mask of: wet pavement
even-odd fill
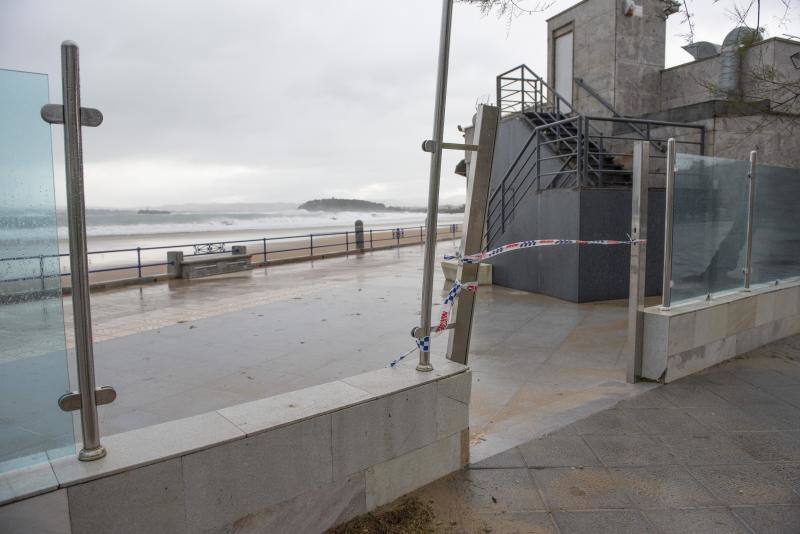
[[[707,371],[647,392],[550,433],[474,464],[411,495],[432,506],[436,515],[436,532],[481,533],[582,533],[771,534],[800,532],[800,335],[768,345]]]
[[[102,434],[107,435],[307,387],[386,366],[395,357],[414,346],[409,331],[419,320],[422,246],[274,267],[241,274],[92,293],[97,384],[114,386],[119,394],[116,402],[99,408]],[[497,287],[486,287],[479,290],[470,360],[474,378],[471,410],[472,458],[484,458],[590,414],[651,386],[626,384],[622,352],[625,341],[625,301],[577,305],[548,297]],[[433,352],[445,351],[445,337],[433,341]],[[449,289],[437,268],[435,288]],[[452,250],[453,242],[441,242],[438,253]],[[64,302],[69,322],[69,301]]]

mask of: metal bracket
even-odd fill
[[[442,144],[442,149],[456,150],[471,151],[478,151],[478,145],[470,144],[448,143],[444,142]],[[435,141],[431,140],[425,140],[422,144],[422,150],[426,152],[433,153],[436,149],[436,145]]]
[[[46,104],[41,109],[41,116],[44,121],[50,124],[64,124],[64,114],[63,105],[51,104]],[[94,127],[100,126],[103,121],[103,117],[102,112],[97,109],[80,107],[80,120],[81,126]]]
[[[70,412],[80,410],[81,406],[81,397],[79,392],[72,391],[63,395],[58,400],[58,404],[62,411]],[[98,406],[112,403],[116,399],[117,394],[113,387],[109,386],[103,386],[95,390],[95,402]]]

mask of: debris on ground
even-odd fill
[[[329,530],[325,534],[435,534],[434,521],[435,514],[430,506],[415,498],[409,498],[404,500],[397,506],[377,510],[355,518],[344,524]]]

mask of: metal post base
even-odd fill
[[[433,366],[429,363],[423,364],[424,363],[420,363],[416,366],[416,370],[422,372],[429,372],[434,370]]]
[[[107,452],[104,446],[98,446],[97,448],[91,449],[83,449],[79,452],[78,456],[78,460],[86,462],[98,460],[106,456]]]

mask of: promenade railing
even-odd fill
[[[142,255],[152,251],[184,250],[184,257],[189,257],[228,252],[231,245],[252,245],[261,249],[247,254],[259,264],[269,264],[270,256],[293,257],[313,257],[339,251],[333,249],[345,247],[342,252],[366,251],[424,242],[424,225],[370,229],[363,229],[363,249],[357,247],[355,230],[301,234],[271,237],[260,237],[247,239],[211,241],[97,250],[88,252],[90,268],[89,274],[129,271],[135,271],[135,278],[141,279],[147,277],[146,271],[151,268],[169,266],[170,261],[147,261]],[[61,268],[61,259],[70,257],[67,253],[31,256],[0,257],[0,284],[36,280],[42,280],[42,290],[46,289],[46,280],[70,275],[69,270],[65,271]],[[136,261],[91,269],[92,257],[109,254],[135,254]],[[437,235],[456,238],[460,231],[461,224],[442,224],[437,227]],[[276,243],[285,243],[285,247],[269,248]]]
[[[698,300],[709,300],[735,291],[748,290],[754,285],[777,284],[800,277],[800,213],[796,206],[796,199],[800,197],[800,169],[758,164],[756,150],[751,153],[749,160],[738,160],[689,154],[674,153],[674,143],[670,143],[674,171],[667,175],[667,203],[664,288],[662,304],[664,308]]]

